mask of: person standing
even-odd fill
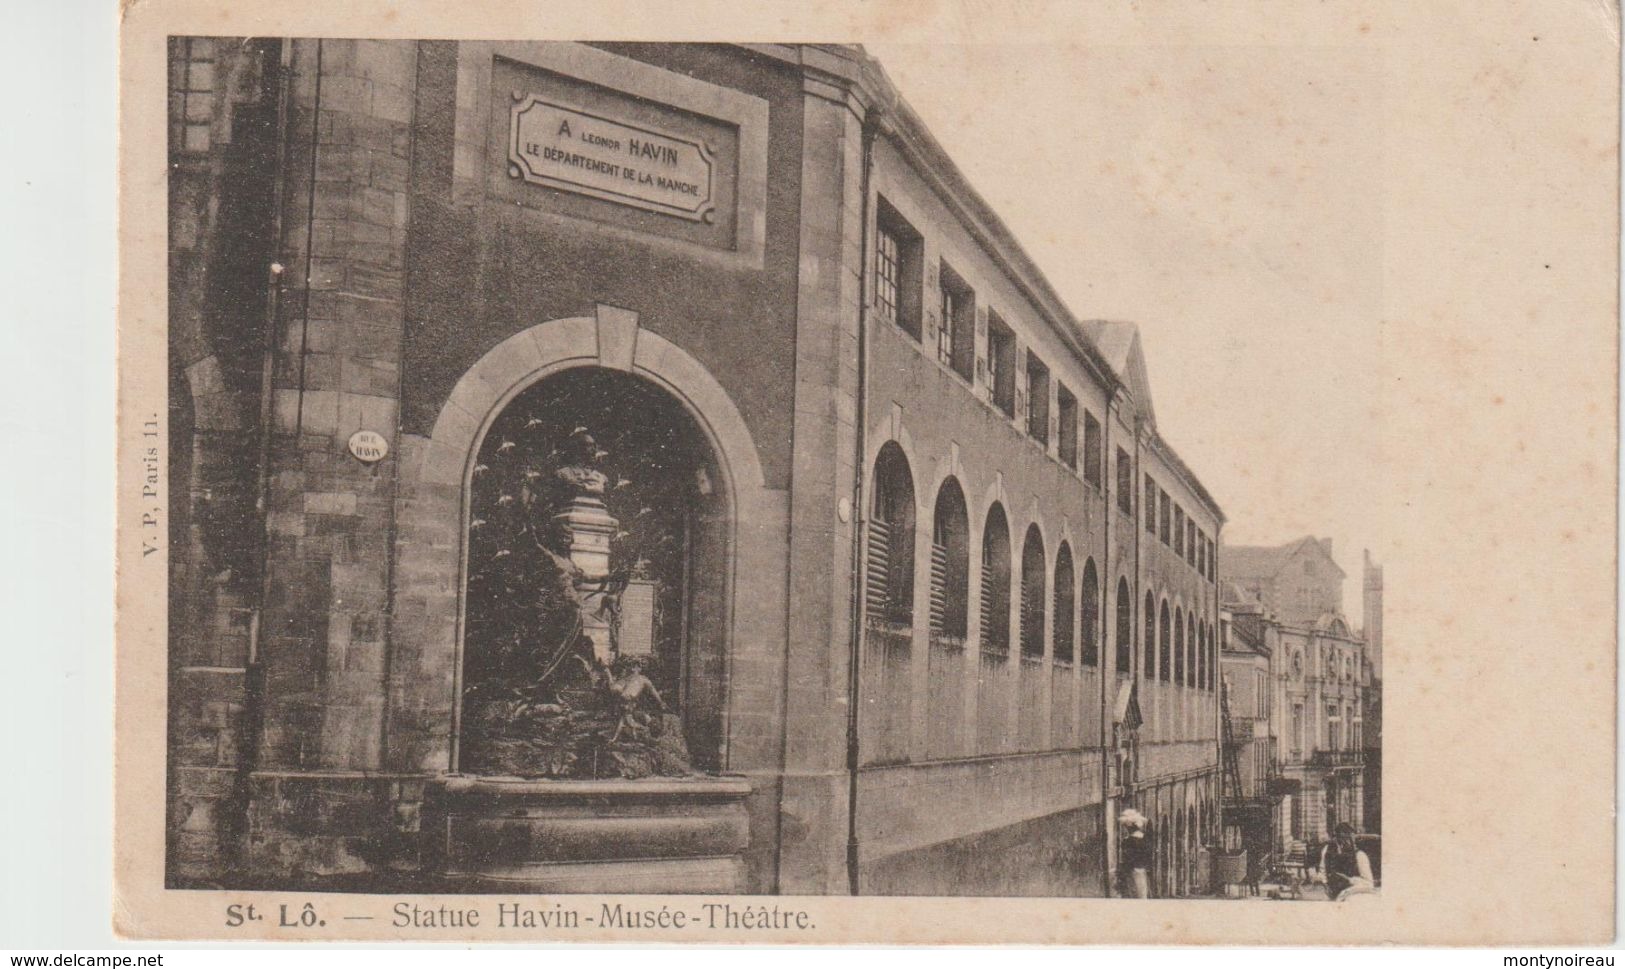
[[[1149,872],[1153,862],[1153,845],[1146,817],[1132,807],[1121,812],[1118,821],[1125,829],[1119,867],[1119,880],[1124,886],[1124,893],[1130,897],[1145,899],[1150,898]]]
[[[1376,885],[1369,859],[1365,852],[1359,849],[1355,841],[1355,831],[1351,824],[1344,822],[1336,825],[1334,840],[1327,845],[1322,855],[1321,870],[1329,900],[1337,900],[1348,891],[1373,891]]]

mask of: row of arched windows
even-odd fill
[[[1144,675],[1147,679],[1158,679],[1178,685],[1213,690],[1216,683],[1216,641],[1211,624],[1204,620],[1199,623],[1194,612],[1188,613],[1179,605],[1171,606],[1166,596],[1159,601],[1149,590],[1144,597],[1143,613],[1145,630]]]
[[[1074,558],[1069,544],[1063,539],[1055,556],[1053,597],[1045,603],[1047,556],[1037,524],[1029,526],[1022,543],[1017,640],[1022,658],[1043,656],[1046,607],[1053,610],[1054,662],[1095,666],[1100,662],[1101,581],[1093,558],[1084,560],[1081,583],[1074,585]],[[877,457],[873,503],[868,535],[867,608],[871,623],[906,625],[912,623],[914,571],[914,487],[905,456],[896,442],[887,442]],[[939,490],[933,510],[928,615],[932,640],[962,643],[968,637],[969,541],[968,507],[960,484],[950,476]],[[1213,690],[1216,683],[1216,642],[1211,624],[1147,591],[1144,601],[1144,675],[1183,686]],[[993,656],[1007,656],[1011,647],[1010,609],[1012,553],[1008,521],[1002,506],[994,501],[985,519],[979,562],[982,592],[978,628],[982,652]],[[1115,668],[1122,675],[1132,672],[1133,600],[1127,580],[1120,577],[1116,591]]]

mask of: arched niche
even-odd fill
[[[762,731],[741,731],[730,682],[744,649],[754,672],[769,666],[766,656],[779,648],[769,634],[783,621],[784,564],[781,547],[766,539],[783,533],[787,516],[786,493],[768,486],[752,436],[735,403],[707,368],[682,348],[639,325],[637,313],[600,304],[593,315],[550,320],[517,332],[490,349],[463,374],[441,407],[428,435],[402,434],[400,446],[400,506],[393,588],[397,606],[391,629],[392,667],[386,749],[390,764],[399,770],[457,771],[465,619],[463,585],[473,476],[482,443],[509,403],[537,383],[576,367],[615,370],[643,380],[675,399],[704,436],[715,459],[717,492],[726,496],[732,519],[724,571],[717,578],[729,602],[720,645],[710,655],[722,657],[714,688],[725,694],[718,726],[721,766],[730,770],[770,761],[775,747]],[[742,615],[732,604],[742,596],[760,606]]]
[[[627,743],[637,728],[622,730],[607,709],[592,721],[595,662],[602,662],[617,678],[645,677],[643,715],[672,712],[680,719],[689,761],[704,771],[721,767],[733,504],[716,451],[696,420],[676,397],[646,378],[614,368],[587,366],[563,369],[531,384],[507,401],[491,421],[478,447],[467,493],[459,768],[468,773],[580,777],[614,776],[622,769],[665,771],[658,758],[626,766],[618,761],[643,755]],[[614,728],[619,746],[579,738]],[[676,749],[668,739],[650,747]]]

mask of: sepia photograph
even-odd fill
[[[685,26],[567,4],[547,16],[492,0],[462,12],[286,7],[251,16],[170,0],[129,8],[121,31],[120,452],[114,922],[121,937],[185,939],[829,943],[1310,944],[1599,940],[1613,930],[1615,647],[1613,508],[1617,478],[1618,9],[1211,5],[1156,15],[1132,5],[934,3],[737,12],[696,1]]]
[[[858,45],[613,44],[177,37],[170,40],[169,885],[303,890],[948,895],[1345,900],[1380,886],[1382,568],[1357,550],[1355,618],[1333,538],[1308,536],[1273,545],[1231,545],[1228,513],[1156,418],[1146,346],[1172,327],[1075,315],[873,55]]]

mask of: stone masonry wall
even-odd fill
[[[257,490],[257,425],[270,246],[268,236],[277,144],[276,116],[280,43],[226,38],[175,38],[170,42],[169,315],[169,393],[170,495],[168,877],[176,884],[216,881],[231,865],[241,826],[241,775],[250,738],[249,642],[258,595],[262,546],[254,506]]]
[[[386,689],[386,641],[396,467],[404,270],[416,44],[405,42],[324,40],[294,42],[290,131],[281,253],[285,272],[272,415],[273,441],[266,527],[270,541],[262,646],[265,700],[258,769],[334,772],[307,796],[313,817],[327,816],[369,788],[346,772],[377,770],[382,761]],[[256,855],[278,870],[330,873],[350,870],[352,857],[337,844],[356,833],[324,825],[284,826],[284,813],[265,807],[266,784],[257,782],[250,834]],[[369,465],[348,454],[347,439],[359,429],[376,431],[390,444],[388,457]],[[388,809],[368,815],[381,833],[391,823]]]

